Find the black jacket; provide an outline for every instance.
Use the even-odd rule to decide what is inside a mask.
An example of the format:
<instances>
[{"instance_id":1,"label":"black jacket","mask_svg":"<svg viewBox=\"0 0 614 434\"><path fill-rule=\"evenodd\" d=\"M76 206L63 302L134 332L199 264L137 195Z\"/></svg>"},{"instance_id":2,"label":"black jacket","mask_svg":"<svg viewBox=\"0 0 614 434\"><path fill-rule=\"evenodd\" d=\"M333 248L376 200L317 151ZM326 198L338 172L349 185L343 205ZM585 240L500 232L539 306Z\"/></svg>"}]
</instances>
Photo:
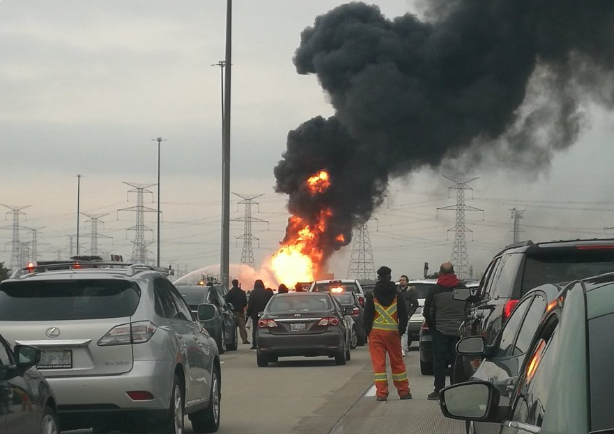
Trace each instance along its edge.
<instances>
[{"instance_id":1,"label":"black jacket","mask_svg":"<svg viewBox=\"0 0 614 434\"><path fill-rule=\"evenodd\" d=\"M407 329L408 319L407 310L400 294L397 290L396 285L392 282L388 282L378 281L373 291L367 295L365 303L364 316L364 326L366 334L368 335L372 329L375 313L374 299L375 297L384 308L390 306L394 300L395 296L397 296L397 315L398 319L399 335L403 335Z\"/></svg>"},{"instance_id":2,"label":"black jacket","mask_svg":"<svg viewBox=\"0 0 614 434\"><path fill-rule=\"evenodd\" d=\"M408 286L405 290L399 290L405 304L407 311L408 317L411 317L416 311L419 306L419 303L417 295L417 291L415 289L411 289L410 290Z\"/></svg>"},{"instance_id":3,"label":"black jacket","mask_svg":"<svg viewBox=\"0 0 614 434\"><path fill-rule=\"evenodd\" d=\"M253 318L257 318L259 312L263 312L267 304L270 299L274 294L264 288L256 288L251 291L248 304L247 311L247 316Z\"/></svg>"},{"instance_id":4,"label":"black jacket","mask_svg":"<svg viewBox=\"0 0 614 434\"><path fill-rule=\"evenodd\" d=\"M437 330L443 334L451 336L456 335L461 324L464 319L465 302L453 299L454 288L465 287L461 283L453 287L447 287L438 283L430 289L425 300L423 315L427 324L431 330Z\"/></svg>"},{"instance_id":5,"label":"black jacket","mask_svg":"<svg viewBox=\"0 0 614 434\"><path fill-rule=\"evenodd\" d=\"M241 289L237 287L232 287L228 292L225 297L226 302L233 304L233 312L243 312L245 307L247 306L247 298L245 292Z\"/></svg>"}]
</instances>

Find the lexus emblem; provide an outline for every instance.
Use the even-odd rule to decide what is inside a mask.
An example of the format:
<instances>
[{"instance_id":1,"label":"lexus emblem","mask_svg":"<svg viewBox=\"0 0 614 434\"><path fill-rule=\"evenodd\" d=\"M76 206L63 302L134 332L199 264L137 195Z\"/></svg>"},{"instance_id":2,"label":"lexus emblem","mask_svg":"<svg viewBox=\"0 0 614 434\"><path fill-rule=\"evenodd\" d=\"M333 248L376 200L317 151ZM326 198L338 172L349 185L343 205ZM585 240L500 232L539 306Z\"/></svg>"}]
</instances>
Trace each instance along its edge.
<instances>
[{"instance_id":1,"label":"lexus emblem","mask_svg":"<svg viewBox=\"0 0 614 434\"><path fill-rule=\"evenodd\" d=\"M58 337L60 334L60 329L56 327L52 327L48 329L47 329L45 333L47 337L54 338Z\"/></svg>"}]
</instances>

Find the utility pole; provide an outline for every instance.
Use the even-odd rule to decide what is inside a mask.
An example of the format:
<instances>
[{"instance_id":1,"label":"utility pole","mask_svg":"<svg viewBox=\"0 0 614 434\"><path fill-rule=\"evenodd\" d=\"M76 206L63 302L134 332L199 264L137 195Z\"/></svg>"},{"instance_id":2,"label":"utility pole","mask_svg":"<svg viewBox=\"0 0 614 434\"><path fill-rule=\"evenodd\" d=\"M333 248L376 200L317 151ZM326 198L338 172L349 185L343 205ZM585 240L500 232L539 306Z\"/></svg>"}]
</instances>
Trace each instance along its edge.
<instances>
[{"instance_id":1,"label":"utility pole","mask_svg":"<svg viewBox=\"0 0 614 434\"><path fill-rule=\"evenodd\" d=\"M457 190L457 201L456 205L437 208L437 210L456 210L456 225L452 228L448 229L448 232L455 231L455 238L452 251L451 261L454 266L456 274L459 278L463 278L471 274L469 269L468 260L468 255L465 236L467 232L474 232L465 226L465 213L468 211L479 211L483 212L483 210L465 204L465 190L474 190L466 184L480 178L476 177L465 181L458 181L450 178L444 175L445 178L456 184L448 189L453 190Z\"/></svg>"},{"instance_id":2,"label":"utility pole","mask_svg":"<svg viewBox=\"0 0 614 434\"><path fill-rule=\"evenodd\" d=\"M24 264L21 260L21 255L20 230L19 216L26 214L20 211L30 206L30 205L16 207L2 204L5 207L11 210L5 214L12 214L13 218L13 222L11 226L2 227L1 229L11 229L12 233L10 267L12 272Z\"/></svg>"},{"instance_id":3,"label":"utility pole","mask_svg":"<svg viewBox=\"0 0 614 434\"><path fill-rule=\"evenodd\" d=\"M231 77L232 55L232 0L227 0L226 37L225 71L224 94L224 112L223 123L224 133L222 138L223 142L222 157L222 218L221 249L220 268L221 282L225 287L229 288L229 242L230 212L230 152L231 98Z\"/></svg>"},{"instance_id":4,"label":"utility pole","mask_svg":"<svg viewBox=\"0 0 614 434\"><path fill-rule=\"evenodd\" d=\"M357 279L374 279L376 275L369 232L367 223L365 223L354 229L352 243L352 249L348 273L348 277L353 277Z\"/></svg>"},{"instance_id":5,"label":"utility pole","mask_svg":"<svg viewBox=\"0 0 614 434\"><path fill-rule=\"evenodd\" d=\"M251 210L252 204L259 204L253 200L264 195L262 194L252 195L248 195L236 193L232 193L244 200L237 203L245 205L245 210L244 217L232 219L232 221L240 221L244 222L244 232L242 236L237 237L237 239L243 239L243 246L241 259L241 263L254 268L254 259L252 245L253 240L259 241L259 239L252 235L252 222L268 223L268 221L258 218L252 216L252 212Z\"/></svg>"},{"instance_id":6,"label":"utility pole","mask_svg":"<svg viewBox=\"0 0 614 434\"><path fill-rule=\"evenodd\" d=\"M133 242L133 250L131 260L134 263L140 263L145 264L148 262L147 257L147 246L152 242L146 242L144 238L145 231L153 232L151 228L144 225L144 212L156 212L156 210L152 208L144 206L144 193L154 194L146 189L156 184L142 184L123 182L125 184L135 188L127 193L133 192L137 193L137 206L120 209L116 212L125 211L131 211L136 212L136 225L126 229L135 231L135 238Z\"/></svg>"},{"instance_id":7,"label":"utility pole","mask_svg":"<svg viewBox=\"0 0 614 434\"><path fill-rule=\"evenodd\" d=\"M153 141L157 141L158 145L157 162L157 257L156 266L160 268L160 214L161 212L160 205L160 154L161 142L166 140L160 137L151 140Z\"/></svg>"},{"instance_id":8,"label":"utility pole","mask_svg":"<svg viewBox=\"0 0 614 434\"><path fill-rule=\"evenodd\" d=\"M513 244L520 242L520 233L523 232L520 227L520 221L523 217L524 211L526 210L518 210L514 208L510 210L511 212L511 216L513 223Z\"/></svg>"},{"instance_id":9,"label":"utility pole","mask_svg":"<svg viewBox=\"0 0 614 434\"><path fill-rule=\"evenodd\" d=\"M109 214L89 215L91 214L81 213L90 219L85 222L91 222L91 227L90 238L91 242L90 246L90 254L94 256L98 256L98 238L113 238L106 235L102 235L98 233L98 223L101 217L108 215ZM105 223L101 221L103 224Z\"/></svg>"},{"instance_id":10,"label":"utility pole","mask_svg":"<svg viewBox=\"0 0 614 434\"><path fill-rule=\"evenodd\" d=\"M76 254L78 257L79 253L79 246L80 224L80 186L81 174L76 175L78 179L77 198L77 210L76 231Z\"/></svg>"}]
</instances>

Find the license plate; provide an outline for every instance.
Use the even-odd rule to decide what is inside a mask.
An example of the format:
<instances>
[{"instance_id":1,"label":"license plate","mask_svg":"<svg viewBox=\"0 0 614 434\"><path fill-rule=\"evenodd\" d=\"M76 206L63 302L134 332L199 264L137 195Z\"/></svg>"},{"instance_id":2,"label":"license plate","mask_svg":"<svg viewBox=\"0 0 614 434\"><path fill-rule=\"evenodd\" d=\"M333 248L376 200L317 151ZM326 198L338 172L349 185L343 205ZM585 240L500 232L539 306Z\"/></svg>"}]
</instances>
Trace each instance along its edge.
<instances>
[{"instance_id":1,"label":"license plate","mask_svg":"<svg viewBox=\"0 0 614 434\"><path fill-rule=\"evenodd\" d=\"M41 359L37 367L39 369L63 369L72 368L72 350L43 350L41 353Z\"/></svg>"},{"instance_id":2,"label":"license plate","mask_svg":"<svg viewBox=\"0 0 614 434\"><path fill-rule=\"evenodd\" d=\"M290 323L290 331L304 331L306 327L305 328L305 323Z\"/></svg>"}]
</instances>

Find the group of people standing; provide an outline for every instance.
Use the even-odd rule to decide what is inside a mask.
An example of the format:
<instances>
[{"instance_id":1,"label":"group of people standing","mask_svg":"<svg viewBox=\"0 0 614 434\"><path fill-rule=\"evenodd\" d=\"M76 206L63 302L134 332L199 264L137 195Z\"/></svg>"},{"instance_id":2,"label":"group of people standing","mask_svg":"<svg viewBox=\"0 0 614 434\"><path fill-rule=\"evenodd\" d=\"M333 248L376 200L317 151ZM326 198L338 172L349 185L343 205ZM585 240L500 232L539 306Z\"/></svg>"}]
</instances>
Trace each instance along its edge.
<instances>
[{"instance_id":1,"label":"group of people standing","mask_svg":"<svg viewBox=\"0 0 614 434\"><path fill-rule=\"evenodd\" d=\"M393 383L401 400L412 399L403 356L407 346L407 333L408 320L419 306L416 294L408 288L408 278L403 274L399 280L399 290L391 280L391 268L384 266L377 270L378 280L373 291L366 296L364 318L364 327L369 340L369 348L373 369L377 401L386 401L389 393L386 366L386 355L390 361ZM431 331L433 343L434 375L434 391L427 396L429 400L439 399L439 392L445 385L445 376L448 363L454 363L457 331L464 317L465 303L453 299L453 290L461 285L450 262L446 262L441 265L437 282L427 295L423 311L424 318Z\"/></svg>"}]
</instances>

